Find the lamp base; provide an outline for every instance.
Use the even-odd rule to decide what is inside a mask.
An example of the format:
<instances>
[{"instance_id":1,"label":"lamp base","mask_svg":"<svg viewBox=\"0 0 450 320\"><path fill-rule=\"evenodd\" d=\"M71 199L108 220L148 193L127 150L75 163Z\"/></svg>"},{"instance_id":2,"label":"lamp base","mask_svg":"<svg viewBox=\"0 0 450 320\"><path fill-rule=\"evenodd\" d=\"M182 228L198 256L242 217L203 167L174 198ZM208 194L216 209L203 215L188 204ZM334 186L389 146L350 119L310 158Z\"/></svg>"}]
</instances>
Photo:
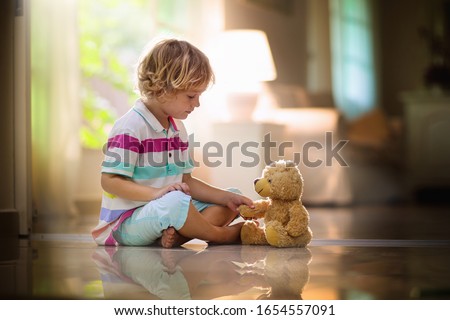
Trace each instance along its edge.
<instances>
[{"instance_id":1,"label":"lamp base","mask_svg":"<svg viewBox=\"0 0 450 320\"><path fill-rule=\"evenodd\" d=\"M233 122L251 122L253 113L256 108L258 99L258 93L254 92L248 93L238 92L240 93L229 93L227 96L227 105L230 116L230 120Z\"/></svg>"}]
</instances>

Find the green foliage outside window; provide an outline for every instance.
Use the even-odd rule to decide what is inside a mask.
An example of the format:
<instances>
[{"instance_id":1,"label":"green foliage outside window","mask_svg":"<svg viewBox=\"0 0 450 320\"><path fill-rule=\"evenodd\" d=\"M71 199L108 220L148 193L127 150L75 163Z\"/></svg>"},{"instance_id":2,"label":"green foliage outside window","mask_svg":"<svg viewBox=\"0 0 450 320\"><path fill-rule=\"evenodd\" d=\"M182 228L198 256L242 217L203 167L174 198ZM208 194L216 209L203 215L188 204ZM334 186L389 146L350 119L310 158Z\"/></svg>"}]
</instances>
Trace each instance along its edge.
<instances>
[{"instance_id":1,"label":"green foliage outside window","mask_svg":"<svg viewBox=\"0 0 450 320\"><path fill-rule=\"evenodd\" d=\"M145 23L140 24L135 22L149 20L149 14L144 0L123 1L99 0L94 1L86 0L79 0L78 17L81 78L81 94L83 123L80 131L82 145L87 148L100 149L106 141L110 129L118 115L111 102L106 95L98 90L99 83L103 88L125 94L131 104L135 97L133 81L133 67L142 45L148 38L148 30L142 31L145 27Z\"/></svg>"},{"instance_id":2,"label":"green foliage outside window","mask_svg":"<svg viewBox=\"0 0 450 320\"><path fill-rule=\"evenodd\" d=\"M83 124L80 131L82 145L88 148L101 149L106 141L110 130L115 120L120 116L110 97L99 89L99 85L109 91L119 92L127 97L129 107L135 99L133 75L135 64L142 49L153 37L159 34L174 35L179 34L188 27L187 10L189 4L198 5L199 1L171 0L94 0L78 0L78 15L79 37L81 80L81 96L83 112Z\"/></svg>"}]
</instances>

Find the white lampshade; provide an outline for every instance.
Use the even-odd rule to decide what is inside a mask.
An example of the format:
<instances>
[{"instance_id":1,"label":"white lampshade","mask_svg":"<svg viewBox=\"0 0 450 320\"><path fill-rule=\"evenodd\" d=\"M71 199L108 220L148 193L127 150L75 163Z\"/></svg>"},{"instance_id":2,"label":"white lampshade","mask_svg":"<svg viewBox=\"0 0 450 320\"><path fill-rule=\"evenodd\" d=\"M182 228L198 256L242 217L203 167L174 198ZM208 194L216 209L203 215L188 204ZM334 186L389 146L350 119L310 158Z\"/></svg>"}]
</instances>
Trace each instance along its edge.
<instances>
[{"instance_id":1,"label":"white lampshade","mask_svg":"<svg viewBox=\"0 0 450 320\"><path fill-rule=\"evenodd\" d=\"M270 81L276 79L276 71L268 41L265 33L259 30L243 29L241 30L230 30L222 32L213 42L210 48L209 53L213 67L215 71L218 83L254 83L264 81Z\"/></svg>"},{"instance_id":2,"label":"white lampshade","mask_svg":"<svg viewBox=\"0 0 450 320\"><path fill-rule=\"evenodd\" d=\"M226 102L228 109L229 120L235 122L252 121L252 116L257 104L261 88L261 82L274 80L276 77L276 70L267 38L265 32L258 30L254 30L244 29L242 30L229 30L221 33L212 41L207 52L216 76L216 84L223 89L226 95Z\"/></svg>"}]
</instances>

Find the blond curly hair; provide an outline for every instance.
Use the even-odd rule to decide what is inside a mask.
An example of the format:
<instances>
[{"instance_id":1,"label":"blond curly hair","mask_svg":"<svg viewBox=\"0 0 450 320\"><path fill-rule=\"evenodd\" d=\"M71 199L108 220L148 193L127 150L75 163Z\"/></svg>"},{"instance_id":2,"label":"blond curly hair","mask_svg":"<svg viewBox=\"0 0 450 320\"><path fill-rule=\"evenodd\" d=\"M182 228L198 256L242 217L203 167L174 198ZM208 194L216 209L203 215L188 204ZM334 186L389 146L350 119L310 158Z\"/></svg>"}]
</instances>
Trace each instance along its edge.
<instances>
[{"instance_id":1,"label":"blond curly hair","mask_svg":"<svg viewBox=\"0 0 450 320\"><path fill-rule=\"evenodd\" d=\"M178 92L188 90L200 88L205 88L214 82L214 74L206 55L196 47L186 41L171 39L167 39L159 42L148 51L140 60L137 70L137 87L142 99L145 101L152 98L161 99L165 97L174 95Z\"/></svg>"}]
</instances>

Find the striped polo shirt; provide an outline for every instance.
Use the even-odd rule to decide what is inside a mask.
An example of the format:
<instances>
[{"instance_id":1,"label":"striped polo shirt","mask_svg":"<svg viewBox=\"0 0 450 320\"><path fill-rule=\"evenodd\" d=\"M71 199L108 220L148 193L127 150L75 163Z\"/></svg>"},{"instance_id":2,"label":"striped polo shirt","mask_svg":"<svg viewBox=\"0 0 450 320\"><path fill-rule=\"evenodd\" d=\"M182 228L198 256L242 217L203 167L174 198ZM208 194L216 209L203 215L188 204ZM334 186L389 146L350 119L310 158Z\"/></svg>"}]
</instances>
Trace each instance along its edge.
<instances>
[{"instance_id":1,"label":"striped polo shirt","mask_svg":"<svg viewBox=\"0 0 450 320\"><path fill-rule=\"evenodd\" d=\"M183 174L192 172L193 166L189 156L189 146L187 132L182 122L169 117L170 127L166 130L146 107L140 98L131 109L115 123L109 136L101 172L121 175L131 179L138 184L156 187L162 187L175 182L181 182ZM146 204L146 202L133 201L120 198L114 195L103 192L99 222L92 232L93 237L98 244L105 245L118 245L111 233L118 228L123 221L132 214L135 209Z\"/></svg>"}]
</instances>

